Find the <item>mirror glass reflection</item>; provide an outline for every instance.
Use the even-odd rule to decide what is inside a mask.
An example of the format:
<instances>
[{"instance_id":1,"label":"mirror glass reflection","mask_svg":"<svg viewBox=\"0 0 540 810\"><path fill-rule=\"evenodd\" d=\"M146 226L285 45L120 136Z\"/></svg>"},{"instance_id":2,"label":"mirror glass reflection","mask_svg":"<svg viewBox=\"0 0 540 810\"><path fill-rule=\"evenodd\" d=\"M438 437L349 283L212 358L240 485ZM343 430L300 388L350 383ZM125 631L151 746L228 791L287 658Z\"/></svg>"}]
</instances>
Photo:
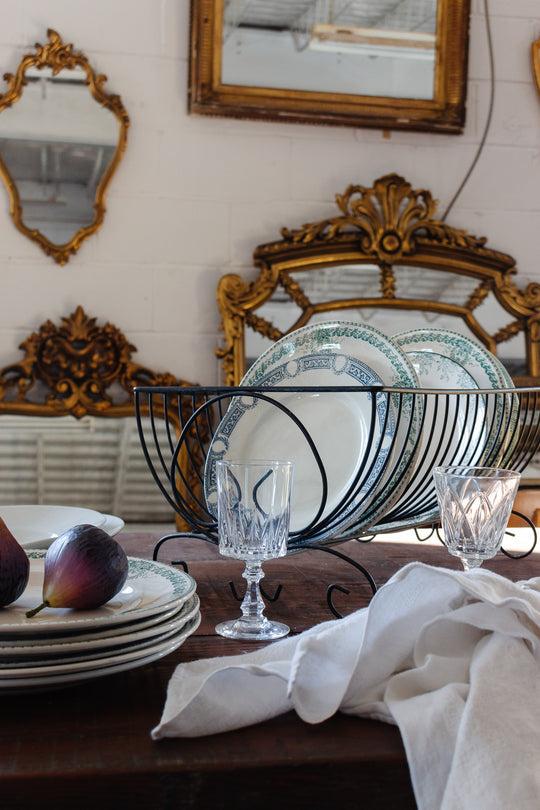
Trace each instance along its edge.
<instances>
[{"instance_id":1,"label":"mirror glass reflection","mask_svg":"<svg viewBox=\"0 0 540 810\"><path fill-rule=\"evenodd\" d=\"M308 323L337 320L367 323L391 337L401 331L431 326L460 333L470 337L470 331L461 318L420 309L386 309L380 306L380 267L375 264L344 264L340 266L330 266L289 272L290 279L298 284L313 306L322 306L322 310L313 314ZM395 298L415 301L422 300L464 306L478 285L478 279L435 269L411 265L395 267ZM272 296L256 310L257 316L272 324L284 334L295 327L303 312L279 284ZM526 374L524 334L518 333L498 346L499 357L512 375ZM506 318L506 313L494 297L489 295L475 311L479 323L489 332L494 332ZM245 334L246 360L248 368L274 341L248 327ZM356 299L377 300L377 306L339 308L339 303Z\"/></svg>"},{"instance_id":2,"label":"mirror glass reflection","mask_svg":"<svg viewBox=\"0 0 540 810\"><path fill-rule=\"evenodd\" d=\"M118 143L119 127L114 113L97 103L89 91L85 72L81 67L65 68L55 74L50 67L29 67L25 74L27 83L17 103L5 108L0 116L0 154L18 190L22 209L22 222L29 229L38 229L51 243L62 244L70 241L80 229L91 224L95 215L94 206L97 187L113 157Z\"/></svg>"},{"instance_id":3,"label":"mirror glass reflection","mask_svg":"<svg viewBox=\"0 0 540 810\"><path fill-rule=\"evenodd\" d=\"M222 81L224 85L251 86L292 90L429 100L434 97L437 21L437 0L378 0L374 3L363 0L294 0L268 3L264 0L231 0L225 3L222 38Z\"/></svg>"}]
</instances>

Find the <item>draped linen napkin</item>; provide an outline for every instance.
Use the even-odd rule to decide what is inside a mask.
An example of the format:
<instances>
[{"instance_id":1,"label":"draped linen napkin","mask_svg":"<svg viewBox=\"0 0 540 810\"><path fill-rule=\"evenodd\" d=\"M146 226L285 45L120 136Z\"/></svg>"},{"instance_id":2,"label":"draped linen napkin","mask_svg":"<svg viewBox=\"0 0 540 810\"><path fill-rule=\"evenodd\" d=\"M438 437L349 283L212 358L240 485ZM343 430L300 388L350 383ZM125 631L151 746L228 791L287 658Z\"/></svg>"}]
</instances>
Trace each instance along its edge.
<instances>
[{"instance_id":1,"label":"draped linen napkin","mask_svg":"<svg viewBox=\"0 0 540 810\"><path fill-rule=\"evenodd\" d=\"M153 738L208 735L254 724L294 709L306 723L321 723L337 711L396 724L402 734L418 808L425 810L503 810L537 810L540 806L540 578L516 584L485 569L463 572L411 562L377 591L369 606L342 619L322 623L301 634L271 644L261 650L237 656L201 660L179 665L171 678L161 722L152 731Z\"/></svg>"}]
</instances>

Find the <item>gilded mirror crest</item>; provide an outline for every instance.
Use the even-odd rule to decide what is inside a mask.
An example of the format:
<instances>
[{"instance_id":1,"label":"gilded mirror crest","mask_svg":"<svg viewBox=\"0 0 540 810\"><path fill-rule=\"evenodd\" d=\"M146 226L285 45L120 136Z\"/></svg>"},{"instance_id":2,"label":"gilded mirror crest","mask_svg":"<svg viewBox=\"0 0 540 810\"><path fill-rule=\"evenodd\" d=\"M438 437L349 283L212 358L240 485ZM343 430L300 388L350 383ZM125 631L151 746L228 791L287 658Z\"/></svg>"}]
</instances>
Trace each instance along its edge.
<instances>
[{"instance_id":1,"label":"gilded mirror crest","mask_svg":"<svg viewBox=\"0 0 540 810\"><path fill-rule=\"evenodd\" d=\"M517 271L513 257L489 247L486 239L451 226L437 218L437 202L427 189L416 189L402 176L392 174L376 179L371 187L353 183L335 198L337 210L323 220L305 223L296 228L282 227L280 240L256 246L253 256L258 275L246 281L234 273L225 274L218 283L217 293L225 344L215 352L222 361L225 384L238 385L251 362L272 343L315 320L341 319L371 322L390 335L419 323L436 321L438 326L471 335L496 355L505 349L505 361L514 378L540 376L540 284L531 281L522 289L512 280Z\"/></svg>"},{"instance_id":2,"label":"gilded mirror crest","mask_svg":"<svg viewBox=\"0 0 540 810\"><path fill-rule=\"evenodd\" d=\"M0 172L9 193L12 218L17 228L59 264L65 264L87 238L98 230L104 220L106 191L126 148L129 119L119 96L108 93L104 88L107 78L104 74L96 74L84 54L64 42L56 31L48 29L49 42L45 45L35 44L35 52L24 55L15 74L3 74L9 88L0 98Z\"/></svg>"}]
</instances>

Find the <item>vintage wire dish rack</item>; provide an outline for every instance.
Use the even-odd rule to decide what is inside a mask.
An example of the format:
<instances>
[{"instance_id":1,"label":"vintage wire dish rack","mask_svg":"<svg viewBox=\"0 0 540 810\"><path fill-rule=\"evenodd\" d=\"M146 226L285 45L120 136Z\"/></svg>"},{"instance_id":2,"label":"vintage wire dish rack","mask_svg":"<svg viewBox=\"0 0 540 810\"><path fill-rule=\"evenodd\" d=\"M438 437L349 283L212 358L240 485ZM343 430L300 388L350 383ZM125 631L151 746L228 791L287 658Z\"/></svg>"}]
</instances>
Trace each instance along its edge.
<instances>
[{"instance_id":1,"label":"vintage wire dish rack","mask_svg":"<svg viewBox=\"0 0 540 810\"><path fill-rule=\"evenodd\" d=\"M186 529L162 538L161 543L172 537L197 537L217 545L218 531L215 511L208 504L205 491L217 435L226 414L236 404L240 409L263 403L266 409L278 409L293 431L300 433L320 477L319 503L308 523L290 532L288 548L291 554L310 547L328 550L350 538L366 542L379 533L427 526L438 527L437 504L431 469L441 463L499 467L523 472L540 448L540 388L466 390L403 389L380 386L276 387L239 386L235 387L139 386L134 391L139 438L146 462L159 489ZM360 397L370 431L362 449L352 444L347 450L355 456L354 474L336 502L329 505L331 486L325 464L314 437L294 412L294 403L300 395L313 393ZM533 550L537 534L531 521L522 515L532 532L531 548L527 552L508 556L524 556Z\"/></svg>"}]
</instances>

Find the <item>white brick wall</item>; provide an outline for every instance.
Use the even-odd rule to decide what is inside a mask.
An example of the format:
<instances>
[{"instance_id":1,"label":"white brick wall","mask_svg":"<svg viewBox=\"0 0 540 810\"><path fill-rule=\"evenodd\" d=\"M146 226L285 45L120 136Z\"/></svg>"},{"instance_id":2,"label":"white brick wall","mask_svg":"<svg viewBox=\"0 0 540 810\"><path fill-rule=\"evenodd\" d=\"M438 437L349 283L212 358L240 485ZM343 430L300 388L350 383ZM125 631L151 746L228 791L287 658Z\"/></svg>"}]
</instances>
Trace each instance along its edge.
<instances>
[{"instance_id":1,"label":"white brick wall","mask_svg":"<svg viewBox=\"0 0 540 810\"><path fill-rule=\"evenodd\" d=\"M352 182L369 184L380 175L394 171L404 175L415 187L429 188L444 211L471 162L483 130L489 95L487 49L482 0L473 0L467 126L463 137L398 132L385 139L379 131L188 117L186 107L189 0L93 0L92 4L67 0L0 0L3 24L0 33L0 73L15 70L23 53L44 42L49 25L86 54L95 69L108 75L107 90L120 94L131 119L127 153L106 197L108 209L104 225L62 269L12 227L7 196L0 191L0 365L14 361L19 341L48 317L58 319L81 304L90 315L115 322L138 348L137 361L202 384L217 381L218 365L213 353L220 340L215 288L220 274L232 271L248 276L252 272L251 255L256 244L278 238L281 225L293 226L334 212L333 196ZM447 222L487 237L491 246L516 256L522 282L540 279L538 240L540 221L540 99L535 91L529 60L530 44L540 36L540 0L490 0L497 80L495 109L487 146L469 182L449 216Z\"/></svg>"}]
</instances>

